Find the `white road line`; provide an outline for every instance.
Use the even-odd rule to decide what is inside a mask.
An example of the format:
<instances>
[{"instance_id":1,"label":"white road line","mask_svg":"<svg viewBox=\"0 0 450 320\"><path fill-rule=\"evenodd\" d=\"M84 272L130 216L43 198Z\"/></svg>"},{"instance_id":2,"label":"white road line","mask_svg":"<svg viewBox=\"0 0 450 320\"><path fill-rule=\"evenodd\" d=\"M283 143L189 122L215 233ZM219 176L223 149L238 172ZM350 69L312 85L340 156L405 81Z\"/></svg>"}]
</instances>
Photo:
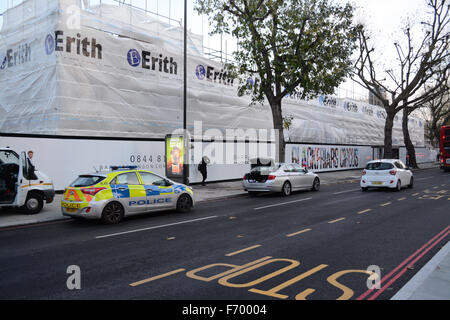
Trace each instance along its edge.
<instances>
[{"instance_id":1,"label":"white road line","mask_svg":"<svg viewBox=\"0 0 450 320\"><path fill-rule=\"evenodd\" d=\"M286 202L271 205L255 208L253 209L255 210L259 210L267 208L271 208L272 207L285 205L293 203L300 202L308 200L310 200L313 198L305 198L303 199L302 199Z\"/></svg>"},{"instance_id":2,"label":"white road line","mask_svg":"<svg viewBox=\"0 0 450 320\"><path fill-rule=\"evenodd\" d=\"M433 179L435 177L428 177L424 178L420 178L416 179L416 181L420 181L429 179Z\"/></svg>"},{"instance_id":3,"label":"white road line","mask_svg":"<svg viewBox=\"0 0 450 320\"><path fill-rule=\"evenodd\" d=\"M172 223L163 225L156 226L145 228L127 231L116 233L98 236L94 237L97 239L105 238L110 237L127 234L156 229L171 226L188 223L204 220L209 219L215 218L218 216L211 216L203 218L189 220Z\"/></svg>"},{"instance_id":4,"label":"white road line","mask_svg":"<svg viewBox=\"0 0 450 320\"><path fill-rule=\"evenodd\" d=\"M361 190L360 189L360 188L356 189L355 189L344 191L333 193L333 195L336 195L346 193L357 191Z\"/></svg>"}]
</instances>

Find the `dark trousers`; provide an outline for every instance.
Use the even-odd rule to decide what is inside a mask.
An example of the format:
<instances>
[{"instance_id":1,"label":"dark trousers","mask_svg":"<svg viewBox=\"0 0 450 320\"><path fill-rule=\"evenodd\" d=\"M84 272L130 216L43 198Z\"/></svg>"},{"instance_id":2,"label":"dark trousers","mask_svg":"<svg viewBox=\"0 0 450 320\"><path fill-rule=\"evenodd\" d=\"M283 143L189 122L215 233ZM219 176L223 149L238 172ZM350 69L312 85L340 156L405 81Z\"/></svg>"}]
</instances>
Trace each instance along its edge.
<instances>
[{"instance_id":1,"label":"dark trousers","mask_svg":"<svg viewBox=\"0 0 450 320\"><path fill-rule=\"evenodd\" d=\"M204 184L207 178L207 171L205 170L201 170L203 171L200 171L202 175L202 184Z\"/></svg>"}]
</instances>

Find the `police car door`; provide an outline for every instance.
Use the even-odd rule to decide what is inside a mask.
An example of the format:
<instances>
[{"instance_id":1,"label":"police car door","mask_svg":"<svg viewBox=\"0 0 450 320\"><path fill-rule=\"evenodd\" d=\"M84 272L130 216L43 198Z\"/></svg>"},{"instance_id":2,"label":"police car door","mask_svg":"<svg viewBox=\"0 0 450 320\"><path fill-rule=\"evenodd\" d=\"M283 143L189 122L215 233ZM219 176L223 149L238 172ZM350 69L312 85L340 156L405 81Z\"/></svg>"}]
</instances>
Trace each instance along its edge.
<instances>
[{"instance_id":1,"label":"police car door","mask_svg":"<svg viewBox=\"0 0 450 320\"><path fill-rule=\"evenodd\" d=\"M144 184L147 196L148 210L158 210L166 208L170 208L175 206L174 194L174 190L172 185L167 185L167 180L159 176L149 172L141 171L139 173Z\"/></svg>"},{"instance_id":2,"label":"police car door","mask_svg":"<svg viewBox=\"0 0 450 320\"><path fill-rule=\"evenodd\" d=\"M147 210L146 193L144 186L140 183L137 176L135 172L128 172L119 174L112 180L111 184L112 191L114 198L120 201L125 209L125 214L132 214L141 212L145 212Z\"/></svg>"}]
</instances>

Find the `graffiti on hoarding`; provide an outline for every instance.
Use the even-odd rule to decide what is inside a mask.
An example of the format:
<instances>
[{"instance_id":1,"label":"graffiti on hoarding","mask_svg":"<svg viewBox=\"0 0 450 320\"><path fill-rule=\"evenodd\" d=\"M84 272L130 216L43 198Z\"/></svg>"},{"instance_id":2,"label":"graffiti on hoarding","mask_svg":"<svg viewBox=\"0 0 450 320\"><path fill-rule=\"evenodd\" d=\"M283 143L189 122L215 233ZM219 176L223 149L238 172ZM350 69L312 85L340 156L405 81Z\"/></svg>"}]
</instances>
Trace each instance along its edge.
<instances>
[{"instance_id":1,"label":"graffiti on hoarding","mask_svg":"<svg viewBox=\"0 0 450 320\"><path fill-rule=\"evenodd\" d=\"M359 164L359 152L358 148L352 147L332 147L326 146L322 147L318 146L297 146L292 148L292 162L300 164L304 167L313 170L332 169L339 170L337 169L358 168Z\"/></svg>"}]
</instances>

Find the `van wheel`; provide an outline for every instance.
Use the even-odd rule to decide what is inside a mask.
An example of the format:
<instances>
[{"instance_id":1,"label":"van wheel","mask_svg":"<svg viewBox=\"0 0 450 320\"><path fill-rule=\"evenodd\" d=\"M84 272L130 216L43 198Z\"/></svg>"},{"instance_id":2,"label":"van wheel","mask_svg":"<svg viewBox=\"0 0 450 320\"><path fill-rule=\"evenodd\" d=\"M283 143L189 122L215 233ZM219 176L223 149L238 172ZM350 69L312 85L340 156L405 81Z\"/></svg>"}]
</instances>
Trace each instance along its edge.
<instances>
[{"instance_id":1,"label":"van wheel","mask_svg":"<svg viewBox=\"0 0 450 320\"><path fill-rule=\"evenodd\" d=\"M281 193L283 197L289 196L291 194L292 190L292 189L291 185L289 181L287 181L283 184L282 188Z\"/></svg>"},{"instance_id":2,"label":"van wheel","mask_svg":"<svg viewBox=\"0 0 450 320\"><path fill-rule=\"evenodd\" d=\"M176 211L182 213L186 213L190 211L192 207L192 201L189 195L185 194L183 194L178 198L176 206Z\"/></svg>"},{"instance_id":3,"label":"van wheel","mask_svg":"<svg viewBox=\"0 0 450 320\"><path fill-rule=\"evenodd\" d=\"M39 213L42 209L44 204L44 198L40 193L34 192L29 192L26 199L25 204L21 207L22 211L26 214L30 214L31 215Z\"/></svg>"},{"instance_id":4,"label":"van wheel","mask_svg":"<svg viewBox=\"0 0 450 320\"><path fill-rule=\"evenodd\" d=\"M102 215L102 221L107 224L116 224L122 221L124 214L124 210L122 206L122 205L117 202L111 202L107 204L103 210Z\"/></svg>"}]
</instances>

